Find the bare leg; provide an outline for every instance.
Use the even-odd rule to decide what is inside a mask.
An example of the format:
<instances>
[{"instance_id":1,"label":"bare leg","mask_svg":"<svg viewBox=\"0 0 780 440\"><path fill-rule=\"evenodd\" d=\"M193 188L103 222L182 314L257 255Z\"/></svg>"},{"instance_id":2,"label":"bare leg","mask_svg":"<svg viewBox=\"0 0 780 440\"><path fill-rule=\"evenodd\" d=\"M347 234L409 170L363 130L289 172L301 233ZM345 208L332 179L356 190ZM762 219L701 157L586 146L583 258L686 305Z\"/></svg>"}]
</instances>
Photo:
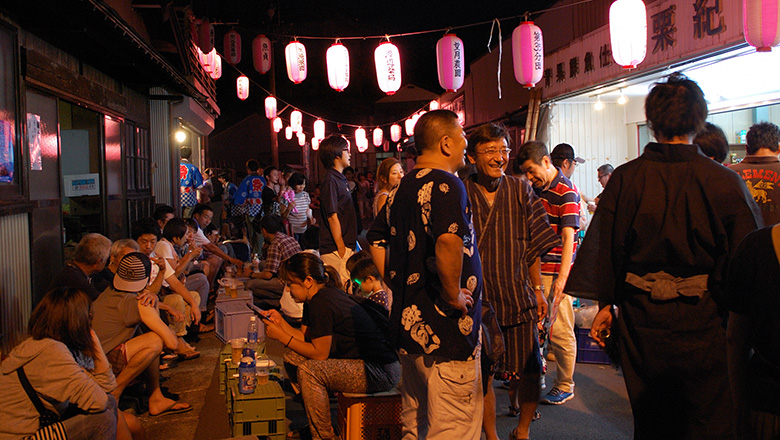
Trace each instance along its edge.
<instances>
[{"instance_id":1,"label":"bare leg","mask_svg":"<svg viewBox=\"0 0 780 440\"><path fill-rule=\"evenodd\" d=\"M116 378L117 386L112 393L118 400L126 387L143 372L149 368L151 364L155 364L155 368L158 369L159 355L163 346L162 339L154 333L146 333L127 341L125 346L126 350L127 364Z\"/></svg>"},{"instance_id":2,"label":"bare leg","mask_svg":"<svg viewBox=\"0 0 780 440\"><path fill-rule=\"evenodd\" d=\"M499 439L496 427L496 404L495 393L492 384L489 383L486 390L484 398L484 403L483 420L482 425L486 440L497 440Z\"/></svg>"},{"instance_id":3,"label":"bare leg","mask_svg":"<svg viewBox=\"0 0 780 440\"><path fill-rule=\"evenodd\" d=\"M132 440L146 440L145 431L141 423L137 417L129 413L125 412L119 412L123 417L119 417L119 419L123 419L126 424L129 431L132 436Z\"/></svg>"},{"instance_id":4,"label":"bare leg","mask_svg":"<svg viewBox=\"0 0 780 440\"><path fill-rule=\"evenodd\" d=\"M514 401L511 400L513 405L517 405L520 409L518 425L516 431L517 438L529 438L530 434L530 425L537 407L540 396L540 374L522 374L520 379L511 379L515 384L516 396ZM510 389L514 387L510 383Z\"/></svg>"}]
</instances>

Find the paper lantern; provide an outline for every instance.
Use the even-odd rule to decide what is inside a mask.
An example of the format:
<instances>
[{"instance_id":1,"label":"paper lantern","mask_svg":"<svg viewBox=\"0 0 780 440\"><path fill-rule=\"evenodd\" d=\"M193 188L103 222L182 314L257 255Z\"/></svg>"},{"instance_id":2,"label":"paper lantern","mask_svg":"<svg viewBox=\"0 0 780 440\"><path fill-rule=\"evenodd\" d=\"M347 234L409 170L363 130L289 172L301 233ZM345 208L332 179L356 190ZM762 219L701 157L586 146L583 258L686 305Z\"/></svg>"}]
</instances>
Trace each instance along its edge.
<instances>
[{"instance_id":1,"label":"paper lantern","mask_svg":"<svg viewBox=\"0 0 780 440\"><path fill-rule=\"evenodd\" d=\"M198 45L204 53L209 53L214 47L214 28L212 24L206 19L202 19L200 24L198 28Z\"/></svg>"},{"instance_id":2,"label":"paper lantern","mask_svg":"<svg viewBox=\"0 0 780 440\"><path fill-rule=\"evenodd\" d=\"M295 110L291 112L290 119L290 125L294 132L298 133L302 132L302 114L299 110Z\"/></svg>"},{"instance_id":3,"label":"paper lantern","mask_svg":"<svg viewBox=\"0 0 780 440\"><path fill-rule=\"evenodd\" d=\"M313 123L313 128L314 138L323 139L325 138L325 124L323 120L322 119L318 119Z\"/></svg>"},{"instance_id":4,"label":"paper lantern","mask_svg":"<svg viewBox=\"0 0 780 440\"><path fill-rule=\"evenodd\" d=\"M366 151L368 147L368 140L367 140L364 135L362 138L356 138L356 144L358 151L362 153Z\"/></svg>"},{"instance_id":5,"label":"paper lantern","mask_svg":"<svg viewBox=\"0 0 780 440\"><path fill-rule=\"evenodd\" d=\"M277 99L273 96L269 96L265 98L264 106L265 108L265 114L268 119L272 119L276 118L277 112Z\"/></svg>"},{"instance_id":6,"label":"paper lantern","mask_svg":"<svg viewBox=\"0 0 780 440\"><path fill-rule=\"evenodd\" d=\"M381 146L384 141L384 137L383 130L379 127L378 127L373 130L373 144L376 148L377 147Z\"/></svg>"},{"instance_id":7,"label":"paper lantern","mask_svg":"<svg viewBox=\"0 0 780 440\"><path fill-rule=\"evenodd\" d=\"M306 51L304 45L297 41L293 41L286 46L285 50L285 54L288 77L293 83L298 84L305 80L307 75L307 64Z\"/></svg>"},{"instance_id":8,"label":"paper lantern","mask_svg":"<svg viewBox=\"0 0 780 440\"><path fill-rule=\"evenodd\" d=\"M780 2L777 0L743 0L743 26L745 39L749 45L756 47L756 52L769 52L773 46L780 44Z\"/></svg>"},{"instance_id":9,"label":"paper lantern","mask_svg":"<svg viewBox=\"0 0 780 440\"><path fill-rule=\"evenodd\" d=\"M402 128L401 126L397 124L393 124L390 129L391 135L391 139L393 142L397 142L401 139L402 133Z\"/></svg>"},{"instance_id":10,"label":"paper lantern","mask_svg":"<svg viewBox=\"0 0 780 440\"><path fill-rule=\"evenodd\" d=\"M358 127L355 131L355 135L356 141L362 139L366 139L366 131L362 127Z\"/></svg>"},{"instance_id":11,"label":"paper lantern","mask_svg":"<svg viewBox=\"0 0 780 440\"><path fill-rule=\"evenodd\" d=\"M223 53L225 59L229 64L234 65L238 64L241 59L241 38L239 33L236 30L232 29L226 33L223 39L224 50Z\"/></svg>"},{"instance_id":12,"label":"paper lantern","mask_svg":"<svg viewBox=\"0 0 780 440\"><path fill-rule=\"evenodd\" d=\"M343 91L349 84L350 74L349 53L346 47L340 43L335 43L329 47L326 53L326 57L329 86L339 92Z\"/></svg>"},{"instance_id":13,"label":"paper lantern","mask_svg":"<svg viewBox=\"0 0 780 440\"><path fill-rule=\"evenodd\" d=\"M219 54L215 54L213 58L213 67L211 72L210 77L215 80L221 78L222 72L222 58Z\"/></svg>"},{"instance_id":14,"label":"paper lantern","mask_svg":"<svg viewBox=\"0 0 780 440\"><path fill-rule=\"evenodd\" d=\"M206 53L201 56L199 54L199 59L201 62L201 64L205 71L210 74L213 72L216 63L216 59L218 56L215 49L212 49L210 52Z\"/></svg>"},{"instance_id":15,"label":"paper lantern","mask_svg":"<svg viewBox=\"0 0 780 440\"><path fill-rule=\"evenodd\" d=\"M541 29L530 21L522 22L513 32L512 37L512 46L514 73L516 81L526 88L532 88L542 79L544 67L543 38Z\"/></svg>"},{"instance_id":16,"label":"paper lantern","mask_svg":"<svg viewBox=\"0 0 780 440\"><path fill-rule=\"evenodd\" d=\"M380 44L375 51L375 63L379 88L388 95L392 95L401 87L401 69L400 54L397 47L388 41Z\"/></svg>"},{"instance_id":17,"label":"paper lantern","mask_svg":"<svg viewBox=\"0 0 780 440\"><path fill-rule=\"evenodd\" d=\"M609 18L609 24L612 56L617 64L627 69L633 69L644 60L647 50L647 21L646 8L642 0L617 0L610 5Z\"/></svg>"},{"instance_id":18,"label":"paper lantern","mask_svg":"<svg viewBox=\"0 0 780 440\"><path fill-rule=\"evenodd\" d=\"M292 140L293 130L291 126L287 126L285 129L285 138L288 140Z\"/></svg>"},{"instance_id":19,"label":"paper lantern","mask_svg":"<svg viewBox=\"0 0 780 440\"><path fill-rule=\"evenodd\" d=\"M272 48L270 40L264 35L259 35L254 38L252 43L253 63L254 69L260 73L265 74L270 70L272 62Z\"/></svg>"},{"instance_id":20,"label":"paper lantern","mask_svg":"<svg viewBox=\"0 0 780 440\"><path fill-rule=\"evenodd\" d=\"M429 105L429 108L432 112L432 110L436 110L440 108L439 102L436 100L432 100Z\"/></svg>"},{"instance_id":21,"label":"paper lantern","mask_svg":"<svg viewBox=\"0 0 780 440\"><path fill-rule=\"evenodd\" d=\"M463 85L465 73L464 60L464 50L462 40L452 33L448 33L438 40L436 47L436 52L438 76L440 86L448 92L454 92Z\"/></svg>"},{"instance_id":22,"label":"paper lantern","mask_svg":"<svg viewBox=\"0 0 780 440\"><path fill-rule=\"evenodd\" d=\"M299 146L304 146L306 142L306 138L305 133L301 132L297 133L297 137Z\"/></svg>"},{"instance_id":23,"label":"paper lantern","mask_svg":"<svg viewBox=\"0 0 780 440\"><path fill-rule=\"evenodd\" d=\"M244 100L248 99L249 91L249 81L247 77L242 75L237 78L237 94L239 99Z\"/></svg>"},{"instance_id":24,"label":"paper lantern","mask_svg":"<svg viewBox=\"0 0 780 440\"><path fill-rule=\"evenodd\" d=\"M282 130L283 126L283 122L282 122L281 118L277 117L273 119L273 128L274 132L278 133Z\"/></svg>"},{"instance_id":25,"label":"paper lantern","mask_svg":"<svg viewBox=\"0 0 780 440\"><path fill-rule=\"evenodd\" d=\"M312 150L317 151L319 148L320 143L320 139L316 138L312 138L311 142Z\"/></svg>"},{"instance_id":26,"label":"paper lantern","mask_svg":"<svg viewBox=\"0 0 780 440\"><path fill-rule=\"evenodd\" d=\"M407 136L413 136L414 132L414 126L416 122L416 120L411 117L405 120L405 129Z\"/></svg>"}]
</instances>

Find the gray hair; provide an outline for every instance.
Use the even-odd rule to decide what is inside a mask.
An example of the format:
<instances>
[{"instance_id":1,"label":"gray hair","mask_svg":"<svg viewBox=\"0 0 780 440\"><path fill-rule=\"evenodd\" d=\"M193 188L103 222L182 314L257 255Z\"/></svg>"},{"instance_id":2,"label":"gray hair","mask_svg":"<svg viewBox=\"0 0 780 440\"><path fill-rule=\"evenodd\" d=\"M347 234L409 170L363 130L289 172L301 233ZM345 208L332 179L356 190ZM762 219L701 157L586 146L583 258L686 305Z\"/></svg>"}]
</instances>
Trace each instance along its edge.
<instances>
[{"instance_id":1,"label":"gray hair","mask_svg":"<svg viewBox=\"0 0 780 440\"><path fill-rule=\"evenodd\" d=\"M82 238L77 247L74 257L74 261L85 264L90 265L103 261L106 261L109 255L109 251L111 246L111 241L106 237L97 233L89 233Z\"/></svg>"},{"instance_id":2,"label":"gray hair","mask_svg":"<svg viewBox=\"0 0 780 440\"><path fill-rule=\"evenodd\" d=\"M130 248L135 252L139 252L140 250L139 246L136 241L132 239L127 238L115 241L111 246L110 251L110 255L113 259L118 256L123 249Z\"/></svg>"}]
</instances>

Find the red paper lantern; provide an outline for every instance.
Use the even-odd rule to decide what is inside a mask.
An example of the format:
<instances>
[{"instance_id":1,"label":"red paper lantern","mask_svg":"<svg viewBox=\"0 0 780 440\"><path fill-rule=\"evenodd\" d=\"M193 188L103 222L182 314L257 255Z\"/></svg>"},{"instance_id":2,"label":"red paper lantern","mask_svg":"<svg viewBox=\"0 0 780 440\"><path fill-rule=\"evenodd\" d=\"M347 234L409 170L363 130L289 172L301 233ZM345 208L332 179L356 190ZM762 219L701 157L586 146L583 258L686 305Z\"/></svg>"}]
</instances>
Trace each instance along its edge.
<instances>
[{"instance_id":1,"label":"red paper lantern","mask_svg":"<svg viewBox=\"0 0 780 440\"><path fill-rule=\"evenodd\" d=\"M272 50L271 41L264 35L259 35L252 41L253 63L254 69L260 73L263 74L267 73L270 69L272 64Z\"/></svg>"},{"instance_id":2,"label":"red paper lantern","mask_svg":"<svg viewBox=\"0 0 780 440\"><path fill-rule=\"evenodd\" d=\"M248 99L249 91L249 81L247 77L242 75L237 78L237 95L239 99L244 100Z\"/></svg>"},{"instance_id":3,"label":"red paper lantern","mask_svg":"<svg viewBox=\"0 0 780 440\"><path fill-rule=\"evenodd\" d=\"M273 128L274 132L278 133L282 130L283 126L283 122L282 122L281 118L277 117L273 119Z\"/></svg>"},{"instance_id":4,"label":"red paper lantern","mask_svg":"<svg viewBox=\"0 0 780 440\"><path fill-rule=\"evenodd\" d=\"M290 119L290 125L295 133L302 133L302 114L299 110L295 110L291 112Z\"/></svg>"},{"instance_id":5,"label":"red paper lantern","mask_svg":"<svg viewBox=\"0 0 780 440\"><path fill-rule=\"evenodd\" d=\"M304 45L297 41L293 41L286 46L285 51L285 55L288 77L293 83L298 84L305 80L307 75L307 64L306 51Z\"/></svg>"},{"instance_id":6,"label":"red paper lantern","mask_svg":"<svg viewBox=\"0 0 780 440\"><path fill-rule=\"evenodd\" d=\"M335 43L329 47L326 53L326 59L329 85L335 90L341 92L349 85L350 75L349 53L346 47L340 43Z\"/></svg>"},{"instance_id":7,"label":"red paper lantern","mask_svg":"<svg viewBox=\"0 0 780 440\"><path fill-rule=\"evenodd\" d=\"M756 48L756 52L769 52L773 46L780 44L780 2L777 0L743 0L743 26L745 38L748 44Z\"/></svg>"},{"instance_id":8,"label":"red paper lantern","mask_svg":"<svg viewBox=\"0 0 780 440\"><path fill-rule=\"evenodd\" d=\"M264 102L265 114L268 119L275 119L277 112L277 102L276 98L272 96L266 97Z\"/></svg>"},{"instance_id":9,"label":"red paper lantern","mask_svg":"<svg viewBox=\"0 0 780 440\"><path fill-rule=\"evenodd\" d=\"M617 0L610 6L609 17L609 23L612 55L616 63L627 69L633 69L644 60L647 50L647 18L645 4L640 0Z\"/></svg>"},{"instance_id":10,"label":"red paper lantern","mask_svg":"<svg viewBox=\"0 0 780 440\"><path fill-rule=\"evenodd\" d=\"M222 57L218 54L215 53L213 59L213 67L210 73L210 77L215 80L221 78L222 72Z\"/></svg>"},{"instance_id":11,"label":"red paper lantern","mask_svg":"<svg viewBox=\"0 0 780 440\"><path fill-rule=\"evenodd\" d=\"M372 136L373 134L373 144L376 148L377 147L381 146L384 141L384 137L383 131L380 127L376 127L373 131Z\"/></svg>"},{"instance_id":12,"label":"red paper lantern","mask_svg":"<svg viewBox=\"0 0 780 440\"><path fill-rule=\"evenodd\" d=\"M241 59L241 36L236 30L232 29L226 33L223 39L224 50L223 52L225 59L229 64L234 65L238 64Z\"/></svg>"},{"instance_id":13,"label":"red paper lantern","mask_svg":"<svg viewBox=\"0 0 780 440\"><path fill-rule=\"evenodd\" d=\"M397 124L393 124L391 127L391 139L393 142L397 142L401 139L402 133L402 128L401 126Z\"/></svg>"},{"instance_id":14,"label":"red paper lantern","mask_svg":"<svg viewBox=\"0 0 780 440\"><path fill-rule=\"evenodd\" d=\"M206 19L202 19L198 29L198 45L203 53L209 53L214 47L214 28L212 24Z\"/></svg>"},{"instance_id":15,"label":"red paper lantern","mask_svg":"<svg viewBox=\"0 0 780 440\"><path fill-rule=\"evenodd\" d=\"M388 95L392 95L401 87L401 67L400 54L397 47L388 41L380 44L375 51L375 63L379 88Z\"/></svg>"},{"instance_id":16,"label":"red paper lantern","mask_svg":"<svg viewBox=\"0 0 780 440\"><path fill-rule=\"evenodd\" d=\"M454 34L449 33L437 41L436 50L439 85L448 92L454 92L463 85L465 74L463 44L462 40Z\"/></svg>"},{"instance_id":17,"label":"red paper lantern","mask_svg":"<svg viewBox=\"0 0 780 440\"><path fill-rule=\"evenodd\" d=\"M530 21L522 22L513 32L512 37L513 60L515 79L522 85L527 88L533 88L541 79L543 75L544 65L543 41L542 32L540 28Z\"/></svg>"}]
</instances>

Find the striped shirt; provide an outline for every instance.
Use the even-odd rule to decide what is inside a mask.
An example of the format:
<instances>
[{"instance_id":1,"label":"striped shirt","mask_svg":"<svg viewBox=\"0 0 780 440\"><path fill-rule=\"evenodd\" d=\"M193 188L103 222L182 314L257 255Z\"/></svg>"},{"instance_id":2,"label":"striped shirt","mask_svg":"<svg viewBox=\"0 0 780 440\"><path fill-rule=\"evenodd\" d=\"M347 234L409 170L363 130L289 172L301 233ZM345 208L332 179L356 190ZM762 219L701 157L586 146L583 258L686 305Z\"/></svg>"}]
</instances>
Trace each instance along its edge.
<instances>
[{"instance_id":1,"label":"striped shirt","mask_svg":"<svg viewBox=\"0 0 780 440\"><path fill-rule=\"evenodd\" d=\"M547 212L550 224L557 235L562 238L562 228L569 227L574 228L575 232L579 229L579 206L580 198L571 181L562 174L561 170L557 168L557 174L547 189L537 191ZM542 257L542 275L555 275L559 272L563 246L559 245L552 249L549 253ZM573 245L576 254L576 240Z\"/></svg>"},{"instance_id":2,"label":"striped shirt","mask_svg":"<svg viewBox=\"0 0 780 440\"><path fill-rule=\"evenodd\" d=\"M296 234L301 234L307 231L307 222L308 218L307 214L311 202L309 194L305 191L302 191L294 195L295 208L290 210L287 216L287 219L290 225L292 232Z\"/></svg>"},{"instance_id":3,"label":"striped shirt","mask_svg":"<svg viewBox=\"0 0 780 440\"><path fill-rule=\"evenodd\" d=\"M500 182L492 205L488 204L474 174L465 184L473 211L473 220L479 253L482 261L485 299L493 305L500 325L508 326L536 320L537 301L531 285L529 267L536 258L560 244L560 240L550 226L542 201L533 191L529 184L515 177L507 176Z\"/></svg>"}]
</instances>

